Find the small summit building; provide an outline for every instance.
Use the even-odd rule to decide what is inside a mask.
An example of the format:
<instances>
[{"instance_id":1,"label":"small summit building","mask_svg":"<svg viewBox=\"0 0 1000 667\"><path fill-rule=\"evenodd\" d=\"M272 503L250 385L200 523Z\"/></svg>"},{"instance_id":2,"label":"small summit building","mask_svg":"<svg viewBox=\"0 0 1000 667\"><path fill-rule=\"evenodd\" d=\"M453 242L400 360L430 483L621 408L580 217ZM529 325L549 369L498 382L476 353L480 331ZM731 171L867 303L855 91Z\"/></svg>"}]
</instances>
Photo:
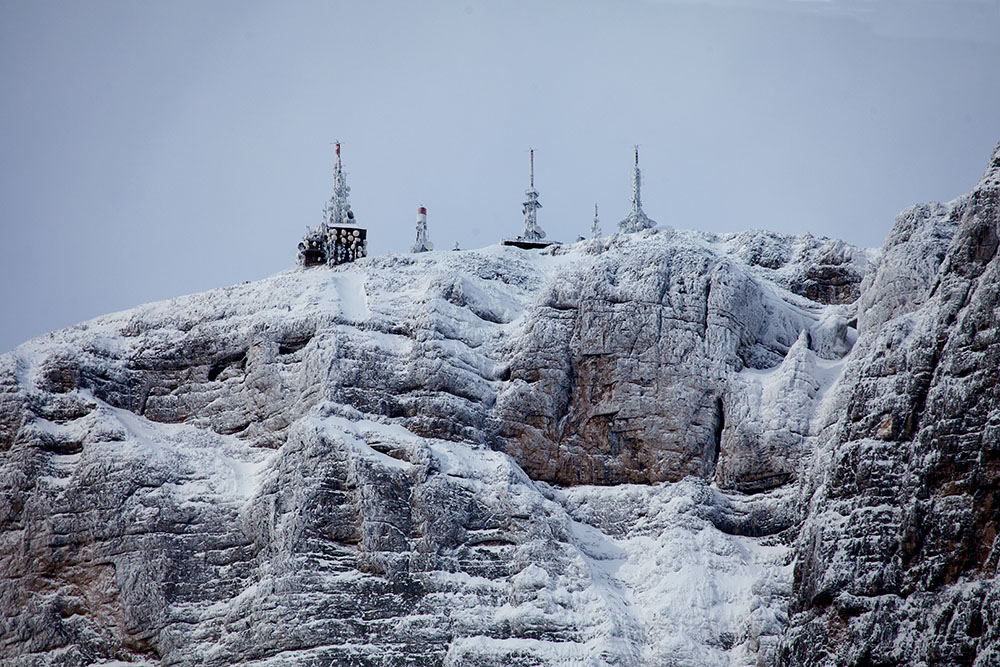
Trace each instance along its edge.
<instances>
[{"instance_id":1,"label":"small summit building","mask_svg":"<svg viewBox=\"0 0 1000 667\"><path fill-rule=\"evenodd\" d=\"M353 261L367 255L367 230L357 226L354 214L350 207L349 198L350 188L347 184L341 161L341 145L337 141L333 185L333 193L323 212L323 221L319 227L308 229L302 241L298 246L298 266L305 268L322 265L333 266Z\"/></svg>"}]
</instances>

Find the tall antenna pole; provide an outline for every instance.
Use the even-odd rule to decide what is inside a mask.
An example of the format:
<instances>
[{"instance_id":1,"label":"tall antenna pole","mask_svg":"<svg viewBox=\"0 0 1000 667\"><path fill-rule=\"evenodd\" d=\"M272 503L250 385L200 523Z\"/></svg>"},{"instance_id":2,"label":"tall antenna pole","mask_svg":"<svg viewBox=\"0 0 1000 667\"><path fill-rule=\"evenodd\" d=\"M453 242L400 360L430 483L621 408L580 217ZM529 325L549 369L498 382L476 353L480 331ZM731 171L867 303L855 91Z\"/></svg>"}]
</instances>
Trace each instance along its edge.
<instances>
[{"instance_id":1,"label":"tall antenna pole","mask_svg":"<svg viewBox=\"0 0 1000 667\"><path fill-rule=\"evenodd\" d=\"M327 208L327 227L341 226L345 224L354 224L355 220L349 202L350 187L346 182L346 177L343 171L341 157L341 144L338 140L335 144L335 165L333 175L333 193Z\"/></svg>"},{"instance_id":2,"label":"tall antenna pole","mask_svg":"<svg viewBox=\"0 0 1000 667\"><path fill-rule=\"evenodd\" d=\"M519 238L529 241L535 242L539 241L545 237L545 232L537 225L537 209L543 207L538 200L539 194L534 186L533 149L530 149L529 166L529 172L530 186L525 193L526 199L523 204L524 222L524 227L522 234Z\"/></svg>"},{"instance_id":3,"label":"tall antenna pole","mask_svg":"<svg viewBox=\"0 0 1000 667\"><path fill-rule=\"evenodd\" d=\"M634 166L632 172L632 193L630 211L626 218L619 223L620 232L627 233L635 232L655 227L656 223L652 220L643 212L641 204L641 172L638 163L639 158L638 149L638 145L634 145Z\"/></svg>"},{"instance_id":4,"label":"tall antenna pole","mask_svg":"<svg viewBox=\"0 0 1000 667\"><path fill-rule=\"evenodd\" d=\"M633 187L632 214L635 214L641 211L641 199L640 195L641 181L641 173L638 164L638 145L634 145L634 165L632 181L633 181Z\"/></svg>"}]
</instances>

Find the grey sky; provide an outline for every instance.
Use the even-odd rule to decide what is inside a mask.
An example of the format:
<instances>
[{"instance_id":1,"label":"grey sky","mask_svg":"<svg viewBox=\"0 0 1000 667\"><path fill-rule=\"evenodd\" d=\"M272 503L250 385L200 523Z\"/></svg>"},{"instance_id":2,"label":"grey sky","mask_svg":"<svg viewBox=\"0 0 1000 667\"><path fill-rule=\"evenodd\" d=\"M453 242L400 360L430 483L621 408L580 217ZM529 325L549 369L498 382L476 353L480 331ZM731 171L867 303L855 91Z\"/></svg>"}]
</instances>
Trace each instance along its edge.
<instances>
[{"instance_id":1,"label":"grey sky","mask_svg":"<svg viewBox=\"0 0 1000 667\"><path fill-rule=\"evenodd\" d=\"M536 181L543 205L538 221L551 237L569 242L588 230L596 200L606 234L627 211L631 144L640 143L645 211L661 224L723 232L754 227L840 237L861 245L880 246L897 210L919 201L952 199L975 185L1000 134L1000 4L995 0L772 2L759 1L537 2L49 2L0 0L0 202L0 353L44 331L140 303L261 277L291 267L303 227L316 223L330 190L331 142L341 139L355 212L369 231L371 253L403 252L412 241L416 206L427 205L430 237L440 247L481 247L520 230L528 147L536 148Z\"/></svg>"}]
</instances>

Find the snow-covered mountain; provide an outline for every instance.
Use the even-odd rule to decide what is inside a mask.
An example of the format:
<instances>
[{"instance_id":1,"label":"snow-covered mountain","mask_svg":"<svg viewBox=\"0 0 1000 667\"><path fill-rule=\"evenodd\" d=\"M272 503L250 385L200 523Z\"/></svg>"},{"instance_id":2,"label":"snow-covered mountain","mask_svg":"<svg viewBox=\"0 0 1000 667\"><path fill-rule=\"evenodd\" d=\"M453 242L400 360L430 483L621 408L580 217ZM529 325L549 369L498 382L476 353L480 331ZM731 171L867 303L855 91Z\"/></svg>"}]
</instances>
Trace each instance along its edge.
<instances>
[{"instance_id":1,"label":"snow-covered mountain","mask_svg":"<svg viewBox=\"0 0 1000 667\"><path fill-rule=\"evenodd\" d=\"M509 247L366 258L334 269L314 268L112 314L30 341L0 359L0 660L11 665L80 665L123 662L171 665L526 665L995 664L1000 658L1000 588L996 585L1000 430L997 225L1000 208L1000 146L976 191L954 202L914 207L901 214L882 251L858 249L839 241L752 231L734 235L652 230L533 252Z\"/></svg>"}]
</instances>

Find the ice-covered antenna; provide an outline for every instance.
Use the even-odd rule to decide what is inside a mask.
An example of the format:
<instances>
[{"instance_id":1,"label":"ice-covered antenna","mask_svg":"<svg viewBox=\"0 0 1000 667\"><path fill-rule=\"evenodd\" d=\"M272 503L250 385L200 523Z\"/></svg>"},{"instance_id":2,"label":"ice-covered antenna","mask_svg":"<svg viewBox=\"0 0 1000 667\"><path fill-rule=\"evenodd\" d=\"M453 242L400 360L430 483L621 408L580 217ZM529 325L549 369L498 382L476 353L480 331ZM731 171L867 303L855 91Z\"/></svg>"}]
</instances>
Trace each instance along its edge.
<instances>
[{"instance_id":1,"label":"ice-covered antenna","mask_svg":"<svg viewBox=\"0 0 1000 667\"><path fill-rule=\"evenodd\" d=\"M634 145L634 154L633 185L633 210L641 210L641 199L640 195L641 181L641 173L638 164L638 145Z\"/></svg>"},{"instance_id":2,"label":"ice-covered antenna","mask_svg":"<svg viewBox=\"0 0 1000 667\"><path fill-rule=\"evenodd\" d=\"M632 194L630 211L626 218L619 223L620 230L625 233L635 232L655 227L656 223L647 216L643 211L641 205L641 172L638 165L639 156L638 153L638 144L634 145L634 166L632 172Z\"/></svg>"},{"instance_id":3,"label":"ice-covered antenna","mask_svg":"<svg viewBox=\"0 0 1000 667\"><path fill-rule=\"evenodd\" d=\"M342 172L341 153L341 144L338 140L335 144L335 174L339 174Z\"/></svg>"},{"instance_id":4,"label":"ice-covered antenna","mask_svg":"<svg viewBox=\"0 0 1000 667\"><path fill-rule=\"evenodd\" d=\"M534 186L533 149L530 149L529 166L529 180L530 186L525 193L526 199L523 203L524 223L524 228L519 238L525 240L535 242L539 241L545 237L545 232L537 225L537 209L543 207L538 200L538 193Z\"/></svg>"},{"instance_id":5,"label":"ice-covered antenna","mask_svg":"<svg viewBox=\"0 0 1000 667\"><path fill-rule=\"evenodd\" d=\"M593 223L591 229L593 239L596 240L600 238L601 234L601 230L599 222L598 205L599 204L595 203L594 210L594 214Z\"/></svg>"},{"instance_id":6,"label":"ice-covered antenna","mask_svg":"<svg viewBox=\"0 0 1000 667\"><path fill-rule=\"evenodd\" d=\"M434 244L427 239L427 212L425 206L419 206L417 211L416 232L416 240L413 246L411 246L411 253L418 253L433 250Z\"/></svg>"},{"instance_id":7,"label":"ice-covered antenna","mask_svg":"<svg viewBox=\"0 0 1000 667\"><path fill-rule=\"evenodd\" d=\"M354 224L355 220L349 202L350 187L346 184L346 176L343 171L341 157L341 144L338 140L335 144L335 164L333 172L333 193L327 206L326 221L326 227L332 227L341 226L347 224Z\"/></svg>"}]
</instances>

